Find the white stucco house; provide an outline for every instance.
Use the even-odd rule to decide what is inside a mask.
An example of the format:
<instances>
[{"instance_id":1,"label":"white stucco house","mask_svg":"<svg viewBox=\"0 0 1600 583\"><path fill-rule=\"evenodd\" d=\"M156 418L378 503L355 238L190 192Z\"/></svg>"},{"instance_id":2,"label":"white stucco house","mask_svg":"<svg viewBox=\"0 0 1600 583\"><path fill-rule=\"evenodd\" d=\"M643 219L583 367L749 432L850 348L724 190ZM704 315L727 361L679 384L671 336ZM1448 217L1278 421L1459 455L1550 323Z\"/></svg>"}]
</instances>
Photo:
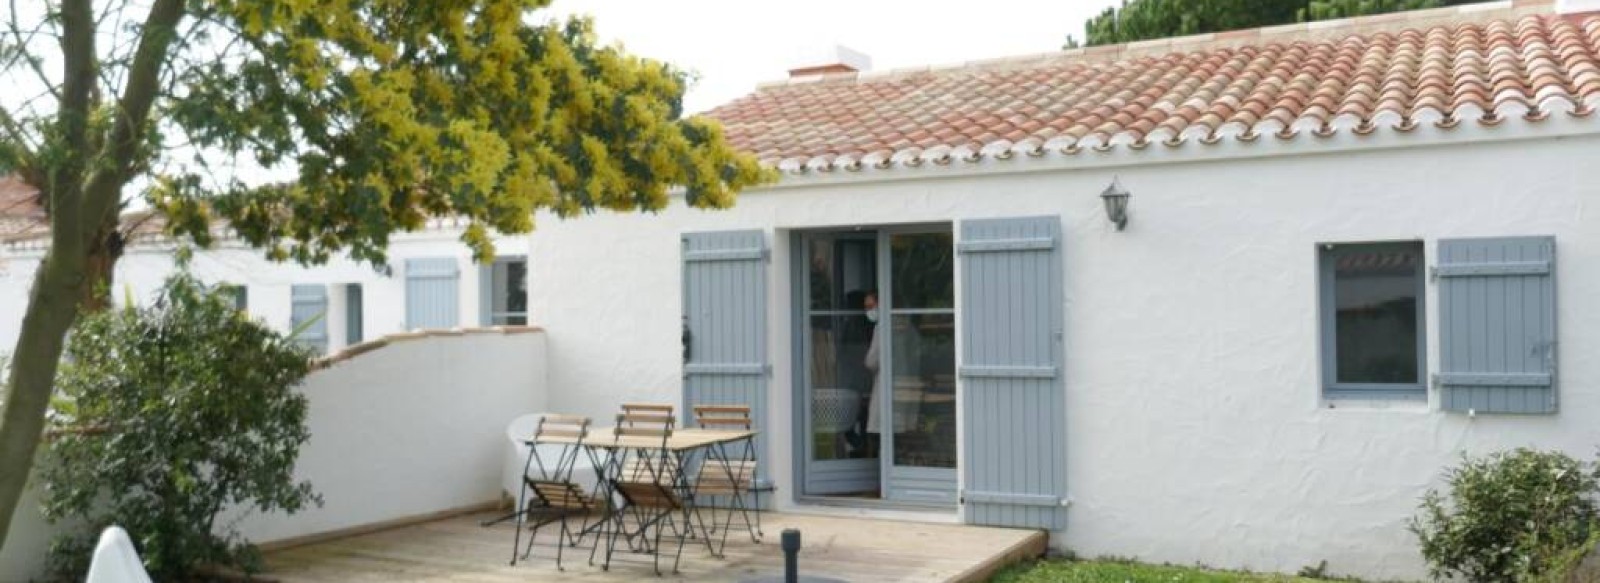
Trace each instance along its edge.
<instances>
[{"instance_id":1,"label":"white stucco house","mask_svg":"<svg viewBox=\"0 0 1600 583\"><path fill-rule=\"evenodd\" d=\"M231 287L240 308L285 333L319 315L301 334L301 339L327 352L393 333L423 328L440 329L526 324L526 237L496 236L497 259L490 265L478 265L460 239L463 227L443 219L418 232L397 235L389 247L388 273L344 257L313 267L270 261L260 252L223 233L212 249L195 251L190 270L206 283ZM8 352L15 344L35 274L49 244L43 213L29 189L13 179L0 182L0 352ZM112 297L118 303L130 296L141 302L151 297L175 268L175 242L163 235L155 221L138 225L144 215L136 212L125 219L129 242L115 269Z\"/></svg>"},{"instance_id":2,"label":"white stucco house","mask_svg":"<svg viewBox=\"0 0 1600 583\"><path fill-rule=\"evenodd\" d=\"M1326 561L1331 572L1380 579L1418 579L1427 572L1406 525L1420 498L1460 457L1529 445L1591 459L1600 443L1600 314L1587 306L1600 292L1600 177L1600 2L1517 0L1348 20L1162 40L916 70L872 72L855 52L795 69L792 77L712 111L734 143L781 170L782 178L719 212L674 206L657 214L599 214L569 222L545 216L532 236L500 245L502 255L525 255L526 308L500 314L497 272L471 267L454 234L430 232L391 247L393 278L348 263L308 270L259 262L254 252L224 245L197 257L194 269L210 282L246 284L246 309L286 328L295 322L295 284L325 290L329 348L341 345L340 291L361 283L362 336L520 316L535 327L502 334L424 334L318 371L307 382L314 436L298 468L328 494L328 506L293 519L268 517L247 529L260 539L315 535L427 515L499 497L506 420L532 410L588 415L605 426L622 402L747 403L757 416L763 497L777 509L1046 529L1052 546L1085 555L1287 572ZM38 249L9 244L0 254L0 326L19 308ZM142 291L171 266L162 242L131 246L116 277ZM36 546L7 549L18 566L47 539L37 519L21 528Z\"/></svg>"},{"instance_id":3,"label":"white stucco house","mask_svg":"<svg viewBox=\"0 0 1600 583\"><path fill-rule=\"evenodd\" d=\"M1291 572L1326 560L1335 573L1414 579L1426 573L1406 524L1421 497L1460 456L1530 445L1592 458L1600 440L1600 316L1587 305L1600 293L1600 174L1600 18L1588 4L1518 1L1148 42L907 71L869 72L851 59L816 64L711 112L733 141L783 171L778 184L744 193L735 208L541 221L529 251L529 314L548 334L549 409L607 420L621 401L747 403L761 419L763 472L780 510L846 507L929 519L1049 529L1052 545L1080 553Z\"/></svg>"}]
</instances>

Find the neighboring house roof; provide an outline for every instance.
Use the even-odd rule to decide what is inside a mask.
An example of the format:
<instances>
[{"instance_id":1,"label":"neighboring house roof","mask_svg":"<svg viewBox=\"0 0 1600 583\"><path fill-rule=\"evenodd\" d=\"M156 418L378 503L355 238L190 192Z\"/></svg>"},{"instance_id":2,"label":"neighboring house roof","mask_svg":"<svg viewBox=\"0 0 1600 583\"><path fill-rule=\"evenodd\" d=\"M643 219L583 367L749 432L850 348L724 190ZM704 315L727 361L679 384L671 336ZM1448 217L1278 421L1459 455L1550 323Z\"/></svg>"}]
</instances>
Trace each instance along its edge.
<instances>
[{"instance_id":1,"label":"neighboring house roof","mask_svg":"<svg viewBox=\"0 0 1600 583\"><path fill-rule=\"evenodd\" d=\"M951 67L882 73L847 73L802 77L763 86L754 93L710 111L735 146L754 153L765 163L792 172L891 166L1053 152L1072 156L1089 149L1161 147L1263 139L1303 140L1348 131L1363 137L1376 131L1409 132L1428 124L1445 132L1463 123L1493 127L1512 117L1535 121L1554 115L1589 118L1600 105L1600 15L1528 14L1524 4L1505 3L1498 12L1457 8L1083 49ZM1549 3L1529 2L1544 13ZM1389 27L1372 33L1374 23Z\"/></svg>"},{"instance_id":2,"label":"neighboring house roof","mask_svg":"<svg viewBox=\"0 0 1600 583\"><path fill-rule=\"evenodd\" d=\"M46 224L47 219L45 211L38 199L38 191L15 176L0 176L0 241L5 241Z\"/></svg>"}]
</instances>

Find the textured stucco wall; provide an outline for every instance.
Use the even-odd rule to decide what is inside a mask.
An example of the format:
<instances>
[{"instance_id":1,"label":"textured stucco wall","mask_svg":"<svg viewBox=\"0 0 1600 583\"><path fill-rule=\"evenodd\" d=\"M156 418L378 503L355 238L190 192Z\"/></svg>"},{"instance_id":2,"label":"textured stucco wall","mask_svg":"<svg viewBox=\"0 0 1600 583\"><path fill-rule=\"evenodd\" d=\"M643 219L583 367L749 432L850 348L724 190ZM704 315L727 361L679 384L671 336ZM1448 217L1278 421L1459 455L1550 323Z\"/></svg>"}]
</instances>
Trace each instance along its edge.
<instances>
[{"instance_id":1,"label":"textured stucco wall","mask_svg":"<svg viewBox=\"0 0 1600 583\"><path fill-rule=\"evenodd\" d=\"M274 263L263 258L263 252L234 245L195 253L190 270L204 282L249 285L248 311L280 331L290 331L291 287L297 284L341 285L355 283L363 284L364 336L369 339L403 330L405 315L405 262L406 258L456 257L461 266L460 321L463 326L477 326L479 319L479 276L469 250L449 231L397 236L389 248L389 264L394 272L389 277L376 272L371 266L340 257L324 265L307 268L291 263ZM38 261L38 252L0 258L0 354L9 353L14 347ZM112 300L121 303L129 292L142 303L152 296L175 267L171 250L167 248L133 247L117 264ZM337 348L345 344L341 289L330 289L329 348ZM524 237L497 237L496 242L499 255L525 255L528 243Z\"/></svg>"},{"instance_id":2,"label":"textured stucco wall","mask_svg":"<svg viewBox=\"0 0 1600 583\"><path fill-rule=\"evenodd\" d=\"M1459 455L1527 445L1592 456L1600 439L1600 342L1600 225L1588 210L1600 197L1592 165L1600 151L1600 137L1590 136L1301 155L866 183L846 181L747 193L733 211L708 212L675 207L657 215L601 215L563 222L545 216L531 240L530 309L549 335L551 410L606 418L625 400L681 401L679 233L702 230L763 228L773 235L769 320L771 452L780 506L793 507L788 233L793 229L1038 215L1060 215L1064 228L1066 408L1070 496L1069 526L1051 542L1087 555L1116 554L1150 560L1286 571L1327 560L1332 571L1374 577L1420 577L1425 573L1405 524L1421 495ZM1469 417L1440 413L1434 404L1323 403L1319 393L1316 243L1421 239L1431 260L1439 237L1554 235L1558 238L1561 413L1550 417ZM1130 226L1119 234L1107 223L1097 195L1116 173L1133 193ZM1429 366L1438 363L1434 287L1428 286ZM884 171L910 176L957 174L930 168Z\"/></svg>"},{"instance_id":3,"label":"textured stucco wall","mask_svg":"<svg viewBox=\"0 0 1600 583\"><path fill-rule=\"evenodd\" d=\"M244 511L224 514L219 523L238 523L241 532L255 542L262 543L446 511L499 500L502 468L506 449L505 427L516 416L546 409L545 335L536 331L511 334L492 332L402 340L311 374L300 389L309 399L309 441L302 447L296 470L298 478L311 481L326 503L292 516ZM20 582L43 575L45 553L54 531L40 516L34 491L23 500L0 561L0 583Z\"/></svg>"}]
</instances>

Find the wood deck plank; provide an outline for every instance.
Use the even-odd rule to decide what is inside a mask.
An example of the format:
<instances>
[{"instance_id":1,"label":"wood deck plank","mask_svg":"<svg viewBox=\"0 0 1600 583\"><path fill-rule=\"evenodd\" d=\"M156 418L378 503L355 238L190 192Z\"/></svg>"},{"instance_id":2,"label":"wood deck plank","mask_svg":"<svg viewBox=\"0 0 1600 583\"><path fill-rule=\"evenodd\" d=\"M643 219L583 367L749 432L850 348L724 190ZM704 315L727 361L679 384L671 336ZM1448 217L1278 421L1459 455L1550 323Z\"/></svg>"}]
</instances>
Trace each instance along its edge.
<instances>
[{"instance_id":1,"label":"wood deck plank","mask_svg":"<svg viewBox=\"0 0 1600 583\"><path fill-rule=\"evenodd\" d=\"M694 541L687 541L679 574L663 577L673 581L734 581L781 574L783 562L777 534L786 528L800 528L804 538L800 561L802 573L853 581L981 581L1001 566L1044 552L1045 533L1035 531L793 514L767 513L762 518L767 541L753 545L740 529L730 534L724 558L711 557ZM542 531L532 559L509 566L513 533L509 523L483 529L477 523L492 512L446 519L268 552L266 578L287 583L393 581L428 581L487 583L569 580L603 582L631 581L653 575L649 555L618 553L609 572L588 565L588 547L567 548L564 573L554 569L553 530ZM664 569L670 569L670 557L663 557Z\"/></svg>"}]
</instances>

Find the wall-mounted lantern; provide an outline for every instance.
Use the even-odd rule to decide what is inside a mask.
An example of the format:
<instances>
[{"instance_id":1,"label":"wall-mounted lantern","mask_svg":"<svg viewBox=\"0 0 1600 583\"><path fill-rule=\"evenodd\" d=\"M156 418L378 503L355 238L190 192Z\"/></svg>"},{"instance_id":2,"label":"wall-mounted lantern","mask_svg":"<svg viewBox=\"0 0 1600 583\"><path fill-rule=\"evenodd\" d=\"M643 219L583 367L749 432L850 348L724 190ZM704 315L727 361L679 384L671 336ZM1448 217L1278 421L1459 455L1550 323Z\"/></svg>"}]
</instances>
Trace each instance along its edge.
<instances>
[{"instance_id":1,"label":"wall-mounted lantern","mask_svg":"<svg viewBox=\"0 0 1600 583\"><path fill-rule=\"evenodd\" d=\"M1100 195L1103 200L1108 220L1113 223L1118 231L1123 231L1128 221L1127 207L1131 194L1120 183L1115 176L1113 182Z\"/></svg>"}]
</instances>

